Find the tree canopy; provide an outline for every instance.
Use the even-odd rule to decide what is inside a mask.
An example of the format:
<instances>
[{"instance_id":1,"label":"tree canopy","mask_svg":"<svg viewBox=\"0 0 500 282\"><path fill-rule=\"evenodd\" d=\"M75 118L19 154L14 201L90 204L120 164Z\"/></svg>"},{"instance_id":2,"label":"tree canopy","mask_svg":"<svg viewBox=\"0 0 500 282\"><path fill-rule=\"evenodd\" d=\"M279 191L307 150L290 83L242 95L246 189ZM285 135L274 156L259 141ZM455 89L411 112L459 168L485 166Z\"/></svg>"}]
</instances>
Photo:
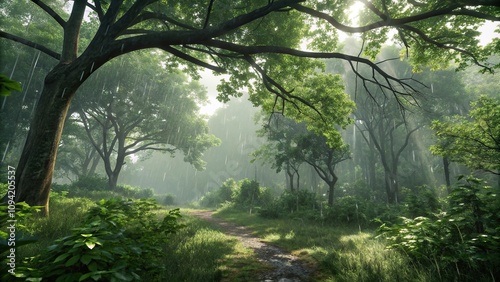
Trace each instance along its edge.
<instances>
[{"instance_id":1,"label":"tree canopy","mask_svg":"<svg viewBox=\"0 0 500 282\"><path fill-rule=\"evenodd\" d=\"M449 157L450 160L464 164L473 169L479 169L488 171L495 174L500 174L500 100L481 95L478 100L471 103L471 110L468 117L457 115L448 118L444 121L433 121L433 128L438 138L439 143L431 148L433 153Z\"/></svg>"}]
</instances>

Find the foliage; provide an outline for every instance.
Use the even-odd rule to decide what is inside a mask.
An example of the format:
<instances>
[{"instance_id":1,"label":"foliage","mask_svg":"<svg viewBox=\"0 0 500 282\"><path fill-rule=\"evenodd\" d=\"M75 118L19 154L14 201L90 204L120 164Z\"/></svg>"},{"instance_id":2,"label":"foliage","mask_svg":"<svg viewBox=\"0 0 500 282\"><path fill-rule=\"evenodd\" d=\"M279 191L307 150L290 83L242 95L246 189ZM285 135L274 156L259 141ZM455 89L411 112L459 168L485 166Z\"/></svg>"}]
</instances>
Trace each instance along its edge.
<instances>
[{"instance_id":1,"label":"foliage","mask_svg":"<svg viewBox=\"0 0 500 282\"><path fill-rule=\"evenodd\" d=\"M471 109L467 118L463 116L454 116L443 122L439 121L434 121L432 127L436 134L439 143L431 147L431 151L435 154L449 157L450 160L464 164L473 169L481 169L498 174L500 170L500 131L500 100L481 95L478 100L471 103Z\"/></svg>"},{"instance_id":2,"label":"foliage","mask_svg":"<svg viewBox=\"0 0 500 282\"><path fill-rule=\"evenodd\" d=\"M204 195L200 201L200 205L206 207L219 207L227 203L231 203L240 208L252 207L265 205L273 199L269 189L260 186L258 182L254 180L244 179L237 182L233 179L229 177L218 189Z\"/></svg>"},{"instance_id":3,"label":"foliage","mask_svg":"<svg viewBox=\"0 0 500 282\"><path fill-rule=\"evenodd\" d=\"M164 205L168 205L166 206L173 205L174 205L176 200L175 201L175 196L171 194L167 194L163 196L161 202Z\"/></svg>"},{"instance_id":4,"label":"foliage","mask_svg":"<svg viewBox=\"0 0 500 282\"><path fill-rule=\"evenodd\" d=\"M87 175L79 177L77 181L72 183L71 185L71 189L75 189L76 188L89 191L100 191L109 190L108 185L108 180L105 178L101 176L97 175Z\"/></svg>"},{"instance_id":5,"label":"foliage","mask_svg":"<svg viewBox=\"0 0 500 282\"><path fill-rule=\"evenodd\" d=\"M6 75L0 74L0 96L8 96L10 95L12 91L16 91L20 92L22 89L21 85L19 82L9 79Z\"/></svg>"},{"instance_id":6,"label":"foliage","mask_svg":"<svg viewBox=\"0 0 500 282\"><path fill-rule=\"evenodd\" d=\"M151 200L131 200L112 199L108 200L101 200L96 207L91 208L87 213L83 226L74 229L70 235L60 239L45 252L33 259L31 271L20 275L33 278L38 277L51 280L57 278L57 281L89 281L93 280L120 281L140 280L139 271L155 272L162 270L162 265L156 265L154 259L161 250L160 244L167 239L166 235L174 233L184 226L176 222L180 215L179 209L169 211L160 222L156 217L153 211L159 207Z\"/></svg>"},{"instance_id":7,"label":"foliage","mask_svg":"<svg viewBox=\"0 0 500 282\"><path fill-rule=\"evenodd\" d=\"M440 203L434 190L426 185L418 186L408 192L403 201L403 205L406 207L408 216L414 218L420 216L429 217L433 217L440 207Z\"/></svg>"},{"instance_id":8,"label":"foliage","mask_svg":"<svg viewBox=\"0 0 500 282\"><path fill-rule=\"evenodd\" d=\"M91 176L82 176L76 181L70 184L56 184L52 185L52 191L66 194L70 197L84 197L96 200L118 197L141 199L153 198L154 194L153 189L149 188L144 188L123 184L117 186L114 190L109 190L107 179L97 175Z\"/></svg>"},{"instance_id":9,"label":"foliage","mask_svg":"<svg viewBox=\"0 0 500 282\"><path fill-rule=\"evenodd\" d=\"M36 239L30 236L28 227L26 226L26 222L32 217L34 213L40 211L41 207L33 207L23 202L16 203L12 205L7 202L0 204L0 254L2 257L2 264L5 264L5 261L9 262L9 258L3 253L10 252L11 248L17 248L24 245L36 242ZM17 255L14 252L14 261Z\"/></svg>"},{"instance_id":10,"label":"foliage","mask_svg":"<svg viewBox=\"0 0 500 282\"><path fill-rule=\"evenodd\" d=\"M483 186L481 181L472 177L468 177L465 182L457 186L448 197L449 205L448 211L439 214L432 218L422 216L414 218L402 218L402 223L390 225L384 223L380 228L381 236L387 239L389 243L389 248L400 249L419 262L433 269L434 274L444 280L476 281L481 277L486 280L499 275L500 259L500 230L499 226L500 218L499 200L497 194L493 193L489 187Z\"/></svg>"},{"instance_id":11,"label":"foliage","mask_svg":"<svg viewBox=\"0 0 500 282\"><path fill-rule=\"evenodd\" d=\"M262 217L267 218L276 218L289 216L298 214L298 216L305 214L314 214L319 213L320 204L316 197L315 193L305 190L299 190L297 191L284 191L279 197L275 199L270 203L260 209L258 214Z\"/></svg>"}]
</instances>

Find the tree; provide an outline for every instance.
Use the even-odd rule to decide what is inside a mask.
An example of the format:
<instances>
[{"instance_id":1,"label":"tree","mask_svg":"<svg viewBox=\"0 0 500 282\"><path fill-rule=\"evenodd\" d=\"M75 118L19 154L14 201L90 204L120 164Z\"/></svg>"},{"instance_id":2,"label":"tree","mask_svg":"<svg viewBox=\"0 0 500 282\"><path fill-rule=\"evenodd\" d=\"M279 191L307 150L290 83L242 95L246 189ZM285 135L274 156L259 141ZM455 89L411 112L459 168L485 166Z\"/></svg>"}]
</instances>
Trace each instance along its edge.
<instances>
[{"instance_id":1,"label":"tree","mask_svg":"<svg viewBox=\"0 0 500 282\"><path fill-rule=\"evenodd\" d=\"M278 172L285 169L290 178L290 191L295 191L293 183L293 176L299 173L298 167L303 163L309 164L323 181L327 184L329 189L328 204L332 207L334 200L334 189L338 178L335 172L335 166L350 157L348 145L342 144L332 148L326 136L309 131L305 123L297 123L291 119L278 114L273 114L268 125L264 126L261 134L266 135L268 139L269 143L263 145L254 155L258 157L267 159ZM301 179L297 176L297 184ZM293 171L289 172L291 166Z\"/></svg>"},{"instance_id":2,"label":"tree","mask_svg":"<svg viewBox=\"0 0 500 282\"><path fill-rule=\"evenodd\" d=\"M416 111L411 117L403 115L403 109L408 109L418 102L417 97L404 97L398 100L392 99L383 91L380 92L365 86L356 88L354 92L375 93L379 95L359 95L355 93L357 109L354 113L356 117L357 121L355 125L368 145L377 151L384 171L385 187L388 203L398 203L399 199L399 173L398 171L402 154L407 147L412 136L423 125L416 122ZM399 75L404 76L411 73L410 65L405 62L390 60L397 55L397 50L393 47L387 47L382 49L378 59L385 64L381 64L381 68L387 69L387 72L393 75ZM354 71L357 72L370 72L370 69L361 68ZM414 89L418 89L419 85L415 82Z\"/></svg>"},{"instance_id":3,"label":"tree","mask_svg":"<svg viewBox=\"0 0 500 282\"><path fill-rule=\"evenodd\" d=\"M300 177L299 168L304 161L301 156L301 149L297 143L299 136L308 130L304 124L298 124L294 121L280 114L276 113L271 116L268 124L263 126L263 128L257 133L262 137L266 136L268 141L252 154L256 159L262 159L266 162L271 164L271 168L275 169L277 173L285 170L286 183L292 193L300 188Z\"/></svg>"},{"instance_id":4,"label":"tree","mask_svg":"<svg viewBox=\"0 0 500 282\"><path fill-rule=\"evenodd\" d=\"M472 62L488 68L493 67L484 61L486 52L496 52L499 47L481 48L477 40L477 26L486 19L498 21L498 1L489 0L475 1L431 1L409 4L405 1L387 1L363 2L366 8L360 26L351 26L343 21L349 1L323 2L296 0L260 1L212 1L201 3L197 1L160 1L156 0L126 1L74 0L69 16L65 15L50 1L32 0L33 4L43 10L62 29L63 39L58 41L59 52L28 36L16 35L16 31L0 31L0 37L33 47L55 58L59 62L47 75L16 172L17 188L16 200L44 206L47 213L50 185L63 125L71 102L78 88L95 71L113 58L142 49L158 48L168 53L167 64L173 66L179 62L196 65L233 75L220 86L220 99L225 100L239 88L247 87L252 95L268 90L284 101L295 105L308 102L293 94L285 86L290 79L276 80L282 72L299 82L308 70L312 71L317 65L308 63L304 58L335 58L368 65L383 77L384 81L376 81L370 77L363 77L364 83L374 83L397 94L407 94L410 87L406 82L386 73L369 59L333 52L337 41L336 30L354 33L363 33L370 42L368 50L372 55L386 38L389 30L395 30L417 65L425 64L444 65L455 59L462 65ZM92 32L80 34L86 11L90 12L89 17L96 27ZM302 42L311 42L311 51L299 50Z\"/></svg>"},{"instance_id":5,"label":"tree","mask_svg":"<svg viewBox=\"0 0 500 282\"><path fill-rule=\"evenodd\" d=\"M167 72L158 65L158 59L143 56L127 56L127 60L121 62L111 63L105 71L119 79L113 80L106 76L99 82L90 80L92 87L85 87L81 90L90 92L76 98L76 122L80 123L86 132L88 139L102 160L108 179L109 188L114 190L120 173L127 158L145 151L159 151L173 154L177 151L182 151L186 160L199 170L203 169L204 163L201 157L204 151L210 147L217 144L219 140L214 135L209 135L206 121L198 115L198 102L206 100L206 90L196 82L188 82L186 76L181 73ZM141 68L132 73L129 70L140 62Z\"/></svg>"},{"instance_id":6,"label":"tree","mask_svg":"<svg viewBox=\"0 0 500 282\"><path fill-rule=\"evenodd\" d=\"M499 175L499 187L500 185L500 100L481 95L478 100L471 103L471 110L469 113L469 118L462 116L454 116L445 121L434 121L432 127L438 138L438 143L430 148L434 154L448 156L451 161L458 162L464 164L470 168L488 171L488 172Z\"/></svg>"},{"instance_id":7,"label":"tree","mask_svg":"<svg viewBox=\"0 0 500 282\"><path fill-rule=\"evenodd\" d=\"M336 165L341 162L350 158L349 147L344 144L334 148L330 147L327 139L324 135L320 135L310 132L307 134L301 136L300 140L298 140L297 147L301 149L301 158L308 164L312 166L319 176L328 186L328 205L333 207L334 199L334 191L338 178L335 171Z\"/></svg>"}]
</instances>

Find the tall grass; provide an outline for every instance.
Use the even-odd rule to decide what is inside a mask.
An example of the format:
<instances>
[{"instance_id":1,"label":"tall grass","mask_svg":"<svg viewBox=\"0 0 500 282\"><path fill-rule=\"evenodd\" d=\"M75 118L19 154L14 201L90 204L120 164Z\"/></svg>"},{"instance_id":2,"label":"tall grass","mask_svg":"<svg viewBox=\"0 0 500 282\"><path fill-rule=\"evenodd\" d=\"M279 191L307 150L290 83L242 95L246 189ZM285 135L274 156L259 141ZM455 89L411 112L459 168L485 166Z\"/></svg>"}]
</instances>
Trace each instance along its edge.
<instances>
[{"instance_id":1,"label":"tall grass","mask_svg":"<svg viewBox=\"0 0 500 282\"><path fill-rule=\"evenodd\" d=\"M230 209L220 211L215 215L222 218L250 228L256 236L271 244L281 247L289 251L307 261L317 269L312 281L391 281L435 281L427 271L418 265L414 265L408 257L394 250L387 250L383 241L374 238L374 231L359 232L358 227L340 226L323 226L315 222L299 219L263 219L255 215Z\"/></svg>"}]
</instances>

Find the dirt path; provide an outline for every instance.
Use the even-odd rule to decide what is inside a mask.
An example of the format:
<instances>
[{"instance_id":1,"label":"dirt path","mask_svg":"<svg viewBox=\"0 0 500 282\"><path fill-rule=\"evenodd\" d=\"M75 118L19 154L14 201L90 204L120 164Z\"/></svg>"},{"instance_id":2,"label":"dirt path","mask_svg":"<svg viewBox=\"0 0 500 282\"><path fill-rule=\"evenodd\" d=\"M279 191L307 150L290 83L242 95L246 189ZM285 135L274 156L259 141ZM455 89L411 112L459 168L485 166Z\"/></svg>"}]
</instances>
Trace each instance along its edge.
<instances>
[{"instance_id":1,"label":"dirt path","mask_svg":"<svg viewBox=\"0 0 500 282\"><path fill-rule=\"evenodd\" d=\"M266 264L269 264L273 266L272 270L260 275L259 281L270 282L289 282L310 281L308 277L311 273L313 271L295 256L279 248L267 244L263 242L258 238L254 237L247 228L213 217L211 211L192 211L191 214L205 220L218 224L222 229L225 234L236 237L245 247L253 249L257 256L258 260Z\"/></svg>"}]
</instances>

